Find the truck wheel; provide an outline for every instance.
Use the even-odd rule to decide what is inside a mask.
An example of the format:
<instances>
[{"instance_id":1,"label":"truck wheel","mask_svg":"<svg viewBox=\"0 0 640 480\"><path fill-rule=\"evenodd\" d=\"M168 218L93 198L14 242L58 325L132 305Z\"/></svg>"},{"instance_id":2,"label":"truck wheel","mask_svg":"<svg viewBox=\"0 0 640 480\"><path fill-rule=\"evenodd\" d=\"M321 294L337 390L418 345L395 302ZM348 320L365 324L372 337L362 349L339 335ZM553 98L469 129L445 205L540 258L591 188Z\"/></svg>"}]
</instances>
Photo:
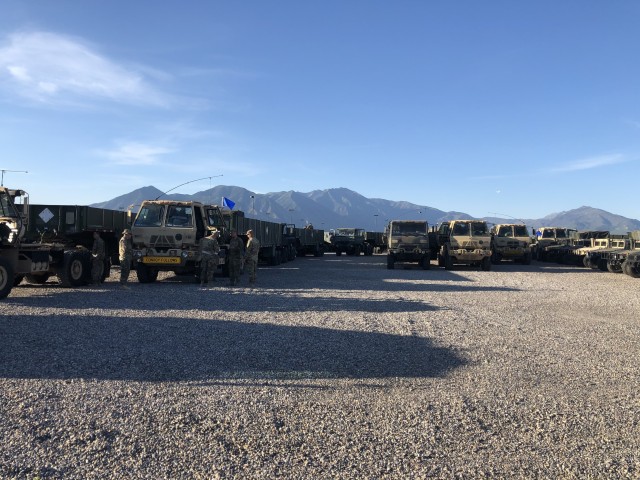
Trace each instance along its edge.
<instances>
[{"instance_id":1,"label":"truck wheel","mask_svg":"<svg viewBox=\"0 0 640 480\"><path fill-rule=\"evenodd\" d=\"M634 278L640 278L640 268L637 266L633 266L630 264L626 263L626 273L630 276Z\"/></svg>"},{"instance_id":2,"label":"truck wheel","mask_svg":"<svg viewBox=\"0 0 640 480\"><path fill-rule=\"evenodd\" d=\"M15 275L14 278L13 286L15 287L19 285L21 285L20 284L24 278L24 275Z\"/></svg>"},{"instance_id":3,"label":"truck wheel","mask_svg":"<svg viewBox=\"0 0 640 480\"><path fill-rule=\"evenodd\" d=\"M421 260L421 265L422 269L426 270L430 270L431 268L431 266L430 257L423 257Z\"/></svg>"},{"instance_id":4,"label":"truck wheel","mask_svg":"<svg viewBox=\"0 0 640 480\"><path fill-rule=\"evenodd\" d=\"M40 285L46 283L49 278L49 274L38 275L34 274L27 274L26 277L27 282L33 284L38 284Z\"/></svg>"},{"instance_id":5,"label":"truck wheel","mask_svg":"<svg viewBox=\"0 0 640 480\"><path fill-rule=\"evenodd\" d=\"M583 259L583 266L587 268L591 268L590 257L588 256L584 256Z\"/></svg>"},{"instance_id":6,"label":"truck wheel","mask_svg":"<svg viewBox=\"0 0 640 480\"><path fill-rule=\"evenodd\" d=\"M394 259L392 255L388 255L387 258L387 269L394 269L395 267L395 263Z\"/></svg>"},{"instance_id":7,"label":"truck wheel","mask_svg":"<svg viewBox=\"0 0 640 480\"><path fill-rule=\"evenodd\" d=\"M0 299L6 298L11 291L14 285L14 272L11 264L8 259L0 257Z\"/></svg>"},{"instance_id":8,"label":"truck wheel","mask_svg":"<svg viewBox=\"0 0 640 480\"><path fill-rule=\"evenodd\" d=\"M445 249L443 257L444 257L444 266L446 270L453 270L453 261L448 251L448 249Z\"/></svg>"},{"instance_id":9,"label":"truck wheel","mask_svg":"<svg viewBox=\"0 0 640 480\"><path fill-rule=\"evenodd\" d=\"M481 269L484 271L490 271L491 269L492 263L490 257L484 257L481 262Z\"/></svg>"},{"instance_id":10,"label":"truck wheel","mask_svg":"<svg viewBox=\"0 0 640 480\"><path fill-rule=\"evenodd\" d=\"M62 269L58 274L58 276L63 287L75 287L83 285L86 283L86 275L89 269L87 263L87 256L82 254L80 251L68 251L64 253L64 257Z\"/></svg>"},{"instance_id":11,"label":"truck wheel","mask_svg":"<svg viewBox=\"0 0 640 480\"><path fill-rule=\"evenodd\" d=\"M491 263L495 264L497 265L501 263L501 257L498 253L494 252L493 252L490 259Z\"/></svg>"},{"instance_id":12,"label":"truck wheel","mask_svg":"<svg viewBox=\"0 0 640 480\"><path fill-rule=\"evenodd\" d=\"M621 273L622 271L622 269L620 265L615 265L608 262L607 265L607 270L611 273Z\"/></svg>"},{"instance_id":13,"label":"truck wheel","mask_svg":"<svg viewBox=\"0 0 640 480\"><path fill-rule=\"evenodd\" d=\"M532 260L532 256L531 252L527 252L524 256L522 260L522 263L525 265L530 265Z\"/></svg>"},{"instance_id":14,"label":"truck wheel","mask_svg":"<svg viewBox=\"0 0 640 480\"><path fill-rule=\"evenodd\" d=\"M136 271L139 283L152 283L156 281L158 274L158 270L150 267L140 262L138 262L136 266Z\"/></svg>"}]
</instances>

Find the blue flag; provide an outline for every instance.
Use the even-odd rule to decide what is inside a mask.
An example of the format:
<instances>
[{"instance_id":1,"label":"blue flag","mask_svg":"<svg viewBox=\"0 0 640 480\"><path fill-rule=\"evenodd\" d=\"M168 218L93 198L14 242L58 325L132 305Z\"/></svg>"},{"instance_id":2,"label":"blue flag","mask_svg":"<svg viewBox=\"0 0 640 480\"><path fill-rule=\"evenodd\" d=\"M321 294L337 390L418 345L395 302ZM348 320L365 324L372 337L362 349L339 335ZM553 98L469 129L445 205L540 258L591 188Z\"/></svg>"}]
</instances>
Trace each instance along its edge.
<instances>
[{"instance_id":1,"label":"blue flag","mask_svg":"<svg viewBox=\"0 0 640 480\"><path fill-rule=\"evenodd\" d=\"M222 199L222 206L230 209L231 211L235 205L235 202L223 196Z\"/></svg>"}]
</instances>

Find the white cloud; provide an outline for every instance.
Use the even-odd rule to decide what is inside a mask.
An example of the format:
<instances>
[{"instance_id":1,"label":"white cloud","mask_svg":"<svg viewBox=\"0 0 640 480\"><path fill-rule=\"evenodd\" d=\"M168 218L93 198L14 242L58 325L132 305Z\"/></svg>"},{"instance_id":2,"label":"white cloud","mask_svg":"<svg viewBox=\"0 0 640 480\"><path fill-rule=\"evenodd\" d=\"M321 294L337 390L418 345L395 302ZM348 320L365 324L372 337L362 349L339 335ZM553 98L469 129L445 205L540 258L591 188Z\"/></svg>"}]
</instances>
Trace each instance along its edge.
<instances>
[{"instance_id":1,"label":"white cloud","mask_svg":"<svg viewBox=\"0 0 640 480\"><path fill-rule=\"evenodd\" d=\"M135 142L126 142L121 144L116 148L112 150L102 151L96 151L97 154L110 160L114 163L120 165L153 165L157 163L159 156L169 154L174 152L174 150L164 147Z\"/></svg>"},{"instance_id":2,"label":"white cloud","mask_svg":"<svg viewBox=\"0 0 640 480\"><path fill-rule=\"evenodd\" d=\"M611 154L583 159L555 167L549 170L554 173L579 171L591 169L621 163L628 161L622 154Z\"/></svg>"},{"instance_id":3,"label":"white cloud","mask_svg":"<svg viewBox=\"0 0 640 480\"><path fill-rule=\"evenodd\" d=\"M170 102L169 97L155 89L145 78L141 69L135 70L119 64L102 55L80 40L50 32L24 32L11 34L0 47L0 88L9 89L10 93L41 102L52 103L76 102L83 99L88 100L102 99L122 103L167 106Z\"/></svg>"}]
</instances>

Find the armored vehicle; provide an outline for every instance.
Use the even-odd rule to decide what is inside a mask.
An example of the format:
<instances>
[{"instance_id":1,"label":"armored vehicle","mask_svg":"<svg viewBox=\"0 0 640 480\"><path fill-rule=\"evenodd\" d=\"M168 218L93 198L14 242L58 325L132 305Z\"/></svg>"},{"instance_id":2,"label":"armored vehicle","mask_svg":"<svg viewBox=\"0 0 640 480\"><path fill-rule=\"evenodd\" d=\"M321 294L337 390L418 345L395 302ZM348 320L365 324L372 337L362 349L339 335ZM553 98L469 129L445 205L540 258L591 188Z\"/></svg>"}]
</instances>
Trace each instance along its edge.
<instances>
[{"instance_id":1,"label":"armored vehicle","mask_svg":"<svg viewBox=\"0 0 640 480\"><path fill-rule=\"evenodd\" d=\"M531 239L527 226L522 224L497 224L492 227L491 232L491 241L492 261L495 265L503 260L515 260L527 265L531 263L532 254L531 249Z\"/></svg>"},{"instance_id":2,"label":"armored vehicle","mask_svg":"<svg viewBox=\"0 0 640 480\"><path fill-rule=\"evenodd\" d=\"M466 264L480 267L486 271L491 270L491 236L485 221L477 220L453 220L440 225L436 236L438 245L438 265L443 266L448 270L453 269L454 264Z\"/></svg>"},{"instance_id":3,"label":"armored vehicle","mask_svg":"<svg viewBox=\"0 0 640 480\"><path fill-rule=\"evenodd\" d=\"M589 252L608 248L610 244L610 231L583 231L577 232L571 231L569 234L570 239L568 244L551 246L547 250L547 256L559 263L563 264L584 265L584 259Z\"/></svg>"},{"instance_id":4,"label":"armored vehicle","mask_svg":"<svg viewBox=\"0 0 640 480\"><path fill-rule=\"evenodd\" d=\"M390 221L386 229L387 247L387 269L394 269L396 263L401 262L403 263L408 262L418 263L423 269L430 269L431 252L430 248L428 223L423 220L395 220Z\"/></svg>"},{"instance_id":5,"label":"armored vehicle","mask_svg":"<svg viewBox=\"0 0 640 480\"><path fill-rule=\"evenodd\" d=\"M627 236L617 235L612 235L607 239L596 239L594 242L594 247L601 247L587 250L583 259L583 265L589 268L605 271L609 270L607 266L609 259L614 257L618 253L629 249L629 239Z\"/></svg>"},{"instance_id":6,"label":"armored vehicle","mask_svg":"<svg viewBox=\"0 0 640 480\"><path fill-rule=\"evenodd\" d=\"M338 228L330 238L333 249L338 257L343 253L350 255L360 255L361 252L365 255L373 255L373 248L369 243L365 242L365 230L360 228Z\"/></svg>"}]
</instances>

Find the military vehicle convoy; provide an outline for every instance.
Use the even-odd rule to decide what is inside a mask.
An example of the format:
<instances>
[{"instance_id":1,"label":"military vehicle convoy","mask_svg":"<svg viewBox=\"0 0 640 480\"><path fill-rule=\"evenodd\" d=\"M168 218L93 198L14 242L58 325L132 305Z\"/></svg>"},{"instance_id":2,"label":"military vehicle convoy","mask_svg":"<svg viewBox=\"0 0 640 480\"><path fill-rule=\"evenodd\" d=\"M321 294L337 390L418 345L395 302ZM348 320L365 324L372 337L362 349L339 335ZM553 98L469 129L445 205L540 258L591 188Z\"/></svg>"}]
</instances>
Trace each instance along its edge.
<instances>
[{"instance_id":1,"label":"military vehicle convoy","mask_svg":"<svg viewBox=\"0 0 640 480\"><path fill-rule=\"evenodd\" d=\"M431 268L431 253L429 237L429 227L427 222L423 220L391 220L387 226L385 231L385 235L387 239L387 269L394 269L396 263L418 263L422 268L426 270Z\"/></svg>"},{"instance_id":2,"label":"military vehicle convoy","mask_svg":"<svg viewBox=\"0 0 640 480\"><path fill-rule=\"evenodd\" d=\"M117 247L120 234L128 225L128 216L126 212L82 206L62 205L30 205L27 192L0 187L0 298L5 298L15 286L21 283L24 278L28 283L43 284L52 276L57 276L61 284L66 287L73 287L87 284L91 279L91 250L93 243L93 232L98 231L105 242L106 254L104 276L108 274L112 262L117 260Z\"/></svg>"},{"instance_id":3,"label":"military vehicle convoy","mask_svg":"<svg viewBox=\"0 0 640 480\"><path fill-rule=\"evenodd\" d=\"M526 265L530 265L532 257L531 246L532 241L527 226L523 224L496 224L491 229L491 250L492 254L491 259L492 263L498 264L503 260L511 260L518 261Z\"/></svg>"},{"instance_id":4,"label":"military vehicle convoy","mask_svg":"<svg viewBox=\"0 0 640 480\"><path fill-rule=\"evenodd\" d=\"M343 253L350 255L359 255L362 253L365 255L373 255L373 248L370 243L366 242L365 230L361 228L337 228L330 237L330 243L337 256L339 256Z\"/></svg>"},{"instance_id":5,"label":"military vehicle convoy","mask_svg":"<svg viewBox=\"0 0 640 480\"><path fill-rule=\"evenodd\" d=\"M482 270L487 271L491 270L491 236L486 222L479 220L453 220L441 224L436 235L438 251L437 257L439 266L443 266L448 270L452 270L455 264L463 264L475 266L480 266Z\"/></svg>"}]
</instances>

